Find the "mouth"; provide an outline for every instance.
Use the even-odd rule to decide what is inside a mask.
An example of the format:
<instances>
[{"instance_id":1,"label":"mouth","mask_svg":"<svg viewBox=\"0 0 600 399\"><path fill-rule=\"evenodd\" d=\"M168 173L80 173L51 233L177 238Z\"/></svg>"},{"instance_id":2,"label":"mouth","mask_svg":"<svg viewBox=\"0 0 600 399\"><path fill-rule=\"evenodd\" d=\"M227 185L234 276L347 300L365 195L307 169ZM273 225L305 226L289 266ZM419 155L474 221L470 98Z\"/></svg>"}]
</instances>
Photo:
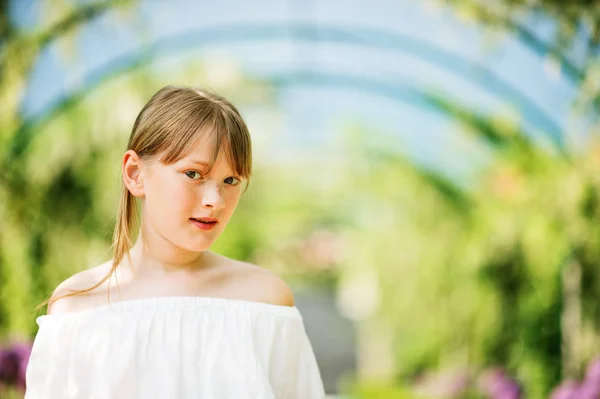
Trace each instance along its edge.
<instances>
[{"instance_id":1,"label":"mouth","mask_svg":"<svg viewBox=\"0 0 600 399\"><path fill-rule=\"evenodd\" d=\"M190 221L198 227L203 230L209 230L213 228L218 222L218 220L213 218L190 218Z\"/></svg>"},{"instance_id":2,"label":"mouth","mask_svg":"<svg viewBox=\"0 0 600 399\"><path fill-rule=\"evenodd\" d=\"M202 217L200 218L191 218L189 219L194 220L203 223L217 223L218 221L218 219L214 218Z\"/></svg>"}]
</instances>

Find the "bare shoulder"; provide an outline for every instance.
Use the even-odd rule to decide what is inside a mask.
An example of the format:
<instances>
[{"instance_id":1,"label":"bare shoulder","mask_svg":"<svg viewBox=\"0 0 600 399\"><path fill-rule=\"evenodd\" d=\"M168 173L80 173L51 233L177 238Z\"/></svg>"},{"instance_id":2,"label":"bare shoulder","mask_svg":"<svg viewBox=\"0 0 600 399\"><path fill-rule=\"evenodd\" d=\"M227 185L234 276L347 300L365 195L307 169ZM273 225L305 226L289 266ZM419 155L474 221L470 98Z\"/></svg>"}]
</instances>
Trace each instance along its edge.
<instances>
[{"instance_id":1,"label":"bare shoulder","mask_svg":"<svg viewBox=\"0 0 600 399\"><path fill-rule=\"evenodd\" d=\"M264 268L247 262L233 261L236 266L238 278L238 288L245 293L246 298L255 301L284 306L294 306L295 304L293 293L288 284L279 276L273 272Z\"/></svg>"},{"instance_id":2,"label":"bare shoulder","mask_svg":"<svg viewBox=\"0 0 600 399\"><path fill-rule=\"evenodd\" d=\"M110 261L74 274L66 279L57 286L52 295L52 299L56 298L60 298L54 302L48 306L47 315L54 314L68 313L80 310L84 307L84 303L83 297L79 296L61 298L59 297L66 295L75 291L87 289L93 286L100 281L103 276L108 272L110 265Z\"/></svg>"}]
</instances>

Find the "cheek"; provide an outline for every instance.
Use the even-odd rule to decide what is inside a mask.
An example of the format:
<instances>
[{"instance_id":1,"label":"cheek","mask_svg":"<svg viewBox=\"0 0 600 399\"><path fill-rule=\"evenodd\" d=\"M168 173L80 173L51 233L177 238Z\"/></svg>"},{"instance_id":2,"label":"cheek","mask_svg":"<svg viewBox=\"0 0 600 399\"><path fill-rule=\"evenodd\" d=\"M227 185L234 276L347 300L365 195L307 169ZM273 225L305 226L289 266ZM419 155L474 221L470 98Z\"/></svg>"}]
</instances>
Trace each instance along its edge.
<instances>
[{"instance_id":1,"label":"cheek","mask_svg":"<svg viewBox=\"0 0 600 399\"><path fill-rule=\"evenodd\" d=\"M232 192L227 195L226 200L228 214L230 215L233 213L237 206L239 202L240 198L240 193L238 192Z\"/></svg>"},{"instance_id":2,"label":"cheek","mask_svg":"<svg viewBox=\"0 0 600 399\"><path fill-rule=\"evenodd\" d=\"M195 190L193 186L182 183L178 184L172 184L169 191L165 193L167 200L167 205L176 212L186 214L186 218L191 216L199 200L197 190Z\"/></svg>"},{"instance_id":3,"label":"cheek","mask_svg":"<svg viewBox=\"0 0 600 399\"><path fill-rule=\"evenodd\" d=\"M159 181L153 181L148 188L147 193L147 197L149 208L155 213L161 214L161 219L171 219L174 215L186 212L193 207L196 200L194 190L184 183L176 179L171 178L169 179L163 179Z\"/></svg>"}]
</instances>

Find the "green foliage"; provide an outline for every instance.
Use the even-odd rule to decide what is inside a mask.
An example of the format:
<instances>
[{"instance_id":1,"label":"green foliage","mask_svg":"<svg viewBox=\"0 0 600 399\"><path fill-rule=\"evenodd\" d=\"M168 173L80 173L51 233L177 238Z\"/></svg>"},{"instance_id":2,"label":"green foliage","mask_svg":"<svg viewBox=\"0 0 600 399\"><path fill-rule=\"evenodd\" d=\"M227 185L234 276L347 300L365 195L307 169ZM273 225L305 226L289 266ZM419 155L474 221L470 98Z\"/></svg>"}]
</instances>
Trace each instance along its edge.
<instances>
[{"instance_id":1,"label":"green foliage","mask_svg":"<svg viewBox=\"0 0 600 399\"><path fill-rule=\"evenodd\" d=\"M311 155L275 165L259 157L252 182L226 232L214 246L216 251L278 271L296 282L314 283L342 293L345 282L373 275L374 280L351 292L358 324L386 320L391 328L395 382L357 386L355 397L416 398L404 382L428 368L504 366L524 383L531 398L544 397L562 376L576 376L600 347L600 280L596 266L600 258L600 144L592 140L583 152L575 154L560 141L551 138L546 148L517 124L495 116L476 113L446 95L428 94L429 103L458 122L465 133L493 156L471 184L464 186L439 171L426 169L371 138L378 133L356 128L345 132L338 144L337 161ZM17 110L32 62L54 32L62 33L100 11L67 15L40 33L17 32L0 18L0 30L7 45L2 61L0 100L5 107L0 122L0 164L4 166L0 191L0 338L14 332L33 336L36 327L30 311L65 277L108 258L120 181L118 167L133 120L147 98L165 83L176 83L139 66L104 77L91 92L76 92L37 121L22 121ZM509 1L499 10L485 9L479 1L452 1L453 6L491 25L518 30L533 45L541 45L511 18L514 8L527 10L531 2ZM260 103L273 112L277 111L268 83L243 77L236 85L220 89L243 109L245 105ZM589 52L587 62L575 67L561 51L561 44L546 48L550 55L558 56L581 84L582 96L593 103L598 96L596 54ZM582 13L584 2L569 3L564 14L558 13L561 2L543 1L536 8L550 13L566 25L582 20L591 25L591 45L598 46L596 4L590 17ZM176 75L179 82L206 82L206 67L192 63ZM569 275L581 276L569 287ZM28 52L15 50L29 43Z\"/></svg>"}]
</instances>

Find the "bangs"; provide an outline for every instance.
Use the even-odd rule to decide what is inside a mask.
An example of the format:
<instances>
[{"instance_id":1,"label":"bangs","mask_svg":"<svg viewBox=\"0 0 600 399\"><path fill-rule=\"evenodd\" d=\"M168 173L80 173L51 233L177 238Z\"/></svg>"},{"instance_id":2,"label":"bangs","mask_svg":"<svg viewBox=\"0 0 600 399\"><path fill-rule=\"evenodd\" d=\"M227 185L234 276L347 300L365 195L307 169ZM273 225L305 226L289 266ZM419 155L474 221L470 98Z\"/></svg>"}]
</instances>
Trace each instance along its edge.
<instances>
[{"instance_id":1,"label":"bangs","mask_svg":"<svg viewBox=\"0 0 600 399\"><path fill-rule=\"evenodd\" d=\"M159 162L168 165L176 162L188 155L198 146L210 145L213 150L208 169L212 169L222 149L227 160L234 171L239 177L247 179L251 176L252 170L251 142L248 130L239 113L234 109L220 107L213 103L208 104L204 101L192 102L180 107L174 114L163 119L164 123L155 133L163 138L161 145L154 152L159 155ZM198 99L204 100L203 96Z\"/></svg>"}]
</instances>

